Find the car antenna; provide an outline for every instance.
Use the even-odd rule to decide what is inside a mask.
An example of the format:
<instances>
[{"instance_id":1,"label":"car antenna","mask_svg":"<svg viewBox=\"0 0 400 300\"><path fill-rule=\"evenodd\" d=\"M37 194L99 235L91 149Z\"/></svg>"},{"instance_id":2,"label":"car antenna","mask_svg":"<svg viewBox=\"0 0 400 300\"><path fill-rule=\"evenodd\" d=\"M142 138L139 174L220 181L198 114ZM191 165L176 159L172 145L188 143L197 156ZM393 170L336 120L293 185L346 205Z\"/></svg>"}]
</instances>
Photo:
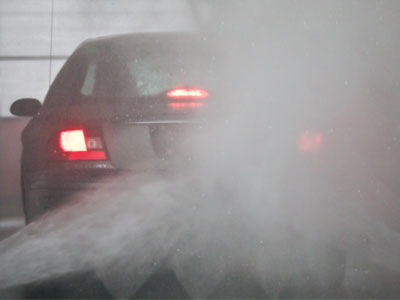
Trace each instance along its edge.
<instances>
[{"instance_id":1,"label":"car antenna","mask_svg":"<svg viewBox=\"0 0 400 300\"><path fill-rule=\"evenodd\" d=\"M52 70L52 55L53 37L53 26L54 8L54 0L51 0L51 16L50 33L50 43L49 66L49 88L51 84Z\"/></svg>"}]
</instances>

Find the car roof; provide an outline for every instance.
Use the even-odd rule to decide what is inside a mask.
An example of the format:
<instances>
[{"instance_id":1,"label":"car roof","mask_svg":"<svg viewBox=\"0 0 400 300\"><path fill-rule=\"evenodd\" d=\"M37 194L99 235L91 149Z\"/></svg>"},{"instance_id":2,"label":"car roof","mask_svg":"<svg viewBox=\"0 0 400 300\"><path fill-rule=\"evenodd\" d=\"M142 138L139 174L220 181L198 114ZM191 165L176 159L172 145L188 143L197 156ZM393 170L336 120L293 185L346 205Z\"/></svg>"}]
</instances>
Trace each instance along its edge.
<instances>
[{"instance_id":1,"label":"car roof","mask_svg":"<svg viewBox=\"0 0 400 300\"><path fill-rule=\"evenodd\" d=\"M167 40L169 41L188 40L186 39L206 40L205 36L198 33L192 32L144 32L140 33L130 33L97 37L97 38L85 40L78 47L78 49L84 47L89 46L114 45L130 43L144 43L154 41L163 41Z\"/></svg>"}]
</instances>

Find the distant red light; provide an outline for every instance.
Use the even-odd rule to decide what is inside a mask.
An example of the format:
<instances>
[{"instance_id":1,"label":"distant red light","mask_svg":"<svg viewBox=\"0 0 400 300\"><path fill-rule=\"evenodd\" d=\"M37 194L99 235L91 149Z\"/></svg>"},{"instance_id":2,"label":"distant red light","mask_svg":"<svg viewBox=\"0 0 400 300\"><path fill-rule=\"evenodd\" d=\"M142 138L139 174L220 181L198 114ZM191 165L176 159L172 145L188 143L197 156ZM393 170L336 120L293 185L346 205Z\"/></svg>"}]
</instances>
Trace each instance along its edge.
<instances>
[{"instance_id":1,"label":"distant red light","mask_svg":"<svg viewBox=\"0 0 400 300\"><path fill-rule=\"evenodd\" d=\"M298 147L299 151L305 152L312 151L319 151L322 145L323 137L322 133L315 133L305 132L300 138L298 143Z\"/></svg>"},{"instance_id":2,"label":"distant red light","mask_svg":"<svg viewBox=\"0 0 400 300\"><path fill-rule=\"evenodd\" d=\"M171 98L183 98L202 99L208 97L208 95L209 95L207 91L200 89L192 89L180 88L176 88L178 89L174 89L167 92L167 96Z\"/></svg>"}]
</instances>

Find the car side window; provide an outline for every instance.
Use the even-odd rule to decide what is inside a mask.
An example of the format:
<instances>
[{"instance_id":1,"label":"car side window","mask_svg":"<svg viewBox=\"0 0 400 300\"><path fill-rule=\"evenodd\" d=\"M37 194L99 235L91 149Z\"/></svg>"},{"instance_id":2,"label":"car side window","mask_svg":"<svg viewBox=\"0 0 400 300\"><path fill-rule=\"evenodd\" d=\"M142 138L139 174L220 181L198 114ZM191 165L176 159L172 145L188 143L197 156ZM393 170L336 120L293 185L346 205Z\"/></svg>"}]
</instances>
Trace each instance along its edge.
<instances>
[{"instance_id":1,"label":"car side window","mask_svg":"<svg viewBox=\"0 0 400 300\"><path fill-rule=\"evenodd\" d=\"M97 65L95 63L91 63L88 67L87 71L81 90L81 94L85 96L92 96L94 91L96 76Z\"/></svg>"}]
</instances>

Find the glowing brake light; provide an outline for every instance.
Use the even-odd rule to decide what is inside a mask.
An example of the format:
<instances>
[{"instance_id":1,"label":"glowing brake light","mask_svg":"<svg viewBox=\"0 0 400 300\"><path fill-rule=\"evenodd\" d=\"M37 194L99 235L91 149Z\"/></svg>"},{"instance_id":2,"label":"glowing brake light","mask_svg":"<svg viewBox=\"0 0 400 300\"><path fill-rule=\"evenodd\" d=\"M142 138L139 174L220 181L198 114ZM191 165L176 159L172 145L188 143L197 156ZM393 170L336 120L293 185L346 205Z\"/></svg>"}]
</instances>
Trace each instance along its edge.
<instances>
[{"instance_id":1,"label":"glowing brake light","mask_svg":"<svg viewBox=\"0 0 400 300\"><path fill-rule=\"evenodd\" d=\"M168 106L175 109L192 108L199 108L204 106L204 103L202 102L170 102L172 103L168 103Z\"/></svg>"},{"instance_id":2,"label":"glowing brake light","mask_svg":"<svg viewBox=\"0 0 400 300\"><path fill-rule=\"evenodd\" d=\"M71 130L69 131L62 131L60 135L60 143L61 149L65 152L77 152L82 151L86 152L87 148L86 144L85 137L83 130Z\"/></svg>"},{"instance_id":3,"label":"glowing brake light","mask_svg":"<svg viewBox=\"0 0 400 300\"><path fill-rule=\"evenodd\" d=\"M322 133L315 133L305 132L300 138L298 144L298 150L304 152L317 151L321 149L323 137Z\"/></svg>"},{"instance_id":4,"label":"glowing brake light","mask_svg":"<svg viewBox=\"0 0 400 300\"><path fill-rule=\"evenodd\" d=\"M208 92L202 89L192 88L177 88L171 90L167 92L166 97L174 99L167 105L171 108L175 110L200 108L204 106L204 104L201 100L208 97Z\"/></svg>"},{"instance_id":5,"label":"glowing brake light","mask_svg":"<svg viewBox=\"0 0 400 300\"><path fill-rule=\"evenodd\" d=\"M63 152L63 159L70 160L106 160L107 158L105 153L103 149L102 139L99 137L86 137L84 130L80 129L74 130L61 131L59 140L60 144L60 147Z\"/></svg>"},{"instance_id":6,"label":"glowing brake light","mask_svg":"<svg viewBox=\"0 0 400 300\"><path fill-rule=\"evenodd\" d=\"M167 92L167 96L171 98L183 98L202 99L208 97L208 92L204 90L200 89L192 89L180 88L176 88L178 89L173 89Z\"/></svg>"}]
</instances>

